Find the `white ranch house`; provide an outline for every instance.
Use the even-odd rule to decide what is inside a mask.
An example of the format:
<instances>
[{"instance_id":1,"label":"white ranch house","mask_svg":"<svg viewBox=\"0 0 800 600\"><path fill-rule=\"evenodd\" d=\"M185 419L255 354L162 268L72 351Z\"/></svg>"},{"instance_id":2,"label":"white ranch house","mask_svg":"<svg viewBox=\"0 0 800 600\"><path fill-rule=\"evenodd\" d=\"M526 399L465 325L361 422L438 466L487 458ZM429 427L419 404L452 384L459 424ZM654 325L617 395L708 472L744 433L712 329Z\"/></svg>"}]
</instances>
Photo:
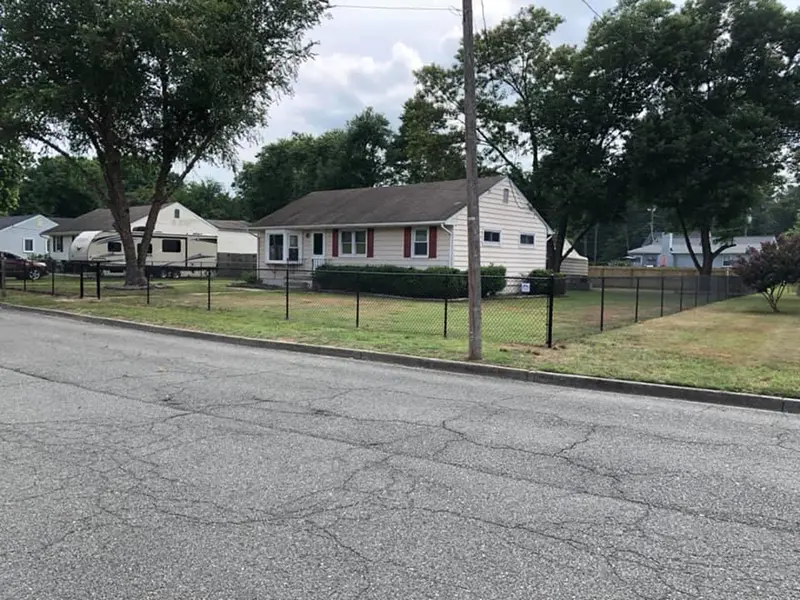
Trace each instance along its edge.
<instances>
[{"instance_id":1,"label":"white ranch house","mask_svg":"<svg viewBox=\"0 0 800 600\"><path fill-rule=\"evenodd\" d=\"M310 272L325 263L348 265L390 265L421 268L443 266L467 270L467 229L466 180L457 180L412 185L313 192L262 219L250 228L259 235L258 258L260 277L265 284L280 284L288 270L296 272L293 280L302 279L301 272ZM481 178L478 183L481 229L481 261L484 266L492 264L506 266L508 277L523 277L533 270L546 268L547 241L552 231L511 180L503 176Z\"/></svg>"}]
</instances>

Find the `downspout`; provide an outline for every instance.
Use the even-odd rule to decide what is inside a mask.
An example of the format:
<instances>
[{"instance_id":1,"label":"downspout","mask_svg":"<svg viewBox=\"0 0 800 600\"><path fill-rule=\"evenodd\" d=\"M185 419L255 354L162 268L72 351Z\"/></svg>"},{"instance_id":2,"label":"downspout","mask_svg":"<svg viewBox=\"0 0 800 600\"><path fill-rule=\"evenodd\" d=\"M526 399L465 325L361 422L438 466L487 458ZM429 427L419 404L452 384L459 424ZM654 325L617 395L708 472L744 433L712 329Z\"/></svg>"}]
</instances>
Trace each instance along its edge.
<instances>
[{"instance_id":1,"label":"downspout","mask_svg":"<svg viewBox=\"0 0 800 600\"><path fill-rule=\"evenodd\" d=\"M448 233L449 239L449 254L448 267L453 269L454 238L455 224L452 230L447 229L443 222L440 226L442 230Z\"/></svg>"}]
</instances>

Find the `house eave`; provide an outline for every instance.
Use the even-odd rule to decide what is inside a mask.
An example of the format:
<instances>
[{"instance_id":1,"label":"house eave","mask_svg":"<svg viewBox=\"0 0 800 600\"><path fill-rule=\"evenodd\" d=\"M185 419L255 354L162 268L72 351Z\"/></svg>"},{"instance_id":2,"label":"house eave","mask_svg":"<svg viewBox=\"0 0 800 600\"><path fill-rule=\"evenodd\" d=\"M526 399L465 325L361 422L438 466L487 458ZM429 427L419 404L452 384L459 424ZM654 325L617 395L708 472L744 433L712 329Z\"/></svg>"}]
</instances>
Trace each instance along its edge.
<instances>
[{"instance_id":1,"label":"house eave","mask_svg":"<svg viewBox=\"0 0 800 600\"><path fill-rule=\"evenodd\" d=\"M324 229L341 229L386 228L424 226L436 226L448 223L448 219L430 221L426 221L387 223L359 223L337 224L315 224L293 225L282 225L254 226L250 227L250 231L274 231L297 230L310 231Z\"/></svg>"}]
</instances>

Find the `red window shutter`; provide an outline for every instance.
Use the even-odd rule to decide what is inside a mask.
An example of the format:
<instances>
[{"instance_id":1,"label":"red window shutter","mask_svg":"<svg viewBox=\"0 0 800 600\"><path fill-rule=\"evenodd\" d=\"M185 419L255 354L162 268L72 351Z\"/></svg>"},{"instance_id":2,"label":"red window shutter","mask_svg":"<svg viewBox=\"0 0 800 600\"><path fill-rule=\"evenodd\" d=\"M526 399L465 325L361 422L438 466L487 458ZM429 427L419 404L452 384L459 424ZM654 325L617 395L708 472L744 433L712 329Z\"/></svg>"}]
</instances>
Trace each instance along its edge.
<instances>
[{"instance_id":1,"label":"red window shutter","mask_svg":"<svg viewBox=\"0 0 800 600\"><path fill-rule=\"evenodd\" d=\"M367 229L367 257L370 258L374 257L374 229Z\"/></svg>"},{"instance_id":2,"label":"red window shutter","mask_svg":"<svg viewBox=\"0 0 800 600\"><path fill-rule=\"evenodd\" d=\"M411 249L412 231L412 227L406 227L404 231L404 258L411 258Z\"/></svg>"},{"instance_id":3,"label":"red window shutter","mask_svg":"<svg viewBox=\"0 0 800 600\"><path fill-rule=\"evenodd\" d=\"M429 258L437 258L437 247L438 227L432 225L429 229Z\"/></svg>"},{"instance_id":4,"label":"red window shutter","mask_svg":"<svg viewBox=\"0 0 800 600\"><path fill-rule=\"evenodd\" d=\"M339 253L339 230L335 228L332 232L332 257L338 257Z\"/></svg>"}]
</instances>

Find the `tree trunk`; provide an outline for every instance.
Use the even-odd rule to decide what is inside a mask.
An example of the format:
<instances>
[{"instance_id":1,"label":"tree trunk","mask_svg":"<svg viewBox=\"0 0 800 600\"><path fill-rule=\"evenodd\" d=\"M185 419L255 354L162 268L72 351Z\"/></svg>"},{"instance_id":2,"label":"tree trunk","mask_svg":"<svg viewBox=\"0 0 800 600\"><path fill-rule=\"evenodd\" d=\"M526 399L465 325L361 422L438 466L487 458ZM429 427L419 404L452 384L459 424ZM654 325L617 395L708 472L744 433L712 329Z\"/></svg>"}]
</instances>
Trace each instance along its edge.
<instances>
[{"instance_id":1,"label":"tree trunk","mask_svg":"<svg viewBox=\"0 0 800 600\"><path fill-rule=\"evenodd\" d=\"M137 263L137 251L131 225L129 204L125 194L122 175L121 155L115 150L107 150L105 154L104 169L104 176L108 190L109 198L109 208L114 219L115 227L119 235L125 257L125 286L138 287L146 284L146 279L143 271ZM146 257L146 246L143 249Z\"/></svg>"},{"instance_id":2,"label":"tree trunk","mask_svg":"<svg viewBox=\"0 0 800 600\"><path fill-rule=\"evenodd\" d=\"M702 252L702 262L699 270L699 274L704 277L710 277L712 274L714 260L716 256L712 248L711 233L709 228L700 227L700 237Z\"/></svg>"}]
</instances>

